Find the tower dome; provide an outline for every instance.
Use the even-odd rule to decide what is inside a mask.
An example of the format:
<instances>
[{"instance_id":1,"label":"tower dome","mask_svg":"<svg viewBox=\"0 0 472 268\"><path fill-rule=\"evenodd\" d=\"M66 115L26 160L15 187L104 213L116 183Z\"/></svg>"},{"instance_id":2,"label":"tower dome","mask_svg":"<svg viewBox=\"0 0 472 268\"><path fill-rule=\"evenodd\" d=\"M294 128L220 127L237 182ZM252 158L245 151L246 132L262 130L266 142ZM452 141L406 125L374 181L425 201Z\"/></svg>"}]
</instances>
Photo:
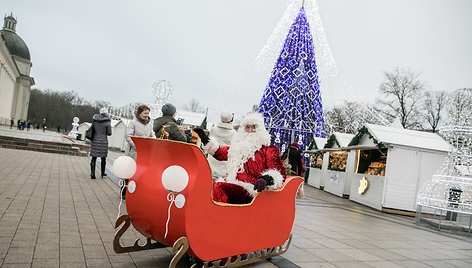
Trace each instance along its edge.
<instances>
[{"instance_id":1,"label":"tower dome","mask_svg":"<svg viewBox=\"0 0 472 268\"><path fill-rule=\"evenodd\" d=\"M4 18L4 24L2 30L0 30L0 33L5 42L6 46L11 54L28 60L29 61L31 60L29 50L22 38L16 34L16 25L17 21L11 13L10 15Z\"/></svg>"}]
</instances>

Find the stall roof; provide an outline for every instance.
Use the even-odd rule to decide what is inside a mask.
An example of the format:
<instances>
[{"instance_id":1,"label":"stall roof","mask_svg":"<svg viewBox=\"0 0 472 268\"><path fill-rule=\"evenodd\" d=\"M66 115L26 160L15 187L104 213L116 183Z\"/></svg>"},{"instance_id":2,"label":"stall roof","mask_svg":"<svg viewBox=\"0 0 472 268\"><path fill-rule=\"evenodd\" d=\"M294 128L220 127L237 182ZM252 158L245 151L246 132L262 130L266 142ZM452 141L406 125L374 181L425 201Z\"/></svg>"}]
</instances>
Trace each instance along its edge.
<instances>
[{"instance_id":1,"label":"stall roof","mask_svg":"<svg viewBox=\"0 0 472 268\"><path fill-rule=\"evenodd\" d=\"M80 127L84 125L88 127L90 127L92 123L88 122L84 122L82 123L77 127Z\"/></svg>"},{"instance_id":2,"label":"stall roof","mask_svg":"<svg viewBox=\"0 0 472 268\"><path fill-rule=\"evenodd\" d=\"M374 136L378 141L385 144L389 144L402 145L411 147L428 149L442 151L449 151L450 147L449 143L444 140L438 134L434 133L424 132L405 129L399 129L401 128L383 126L371 124L365 124L370 134Z\"/></svg>"},{"instance_id":3,"label":"stall roof","mask_svg":"<svg viewBox=\"0 0 472 268\"><path fill-rule=\"evenodd\" d=\"M176 120L181 119L183 119L183 124L186 125L197 126L201 126L206 116L204 113L199 113L181 110L177 110L176 113L175 118Z\"/></svg>"},{"instance_id":4,"label":"stall roof","mask_svg":"<svg viewBox=\"0 0 472 268\"><path fill-rule=\"evenodd\" d=\"M329 152L340 151L340 149L341 149L343 150L347 148L323 148L324 149L320 149L306 150L302 152L309 153L325 152Z\"/></svg>"},{"instance_id":5,"label":"stall roof","mask_svg":"<svg viewBox=\"0 0 472 268\"><path fill-rule=\"evenodd\" d=\"M320 149L324 148L325 145L327 141L327 138L315 137L314 136L314 141L316 145L317 150L318 149Z\"/></svg>"},{"instance_id":6,"label":"stall roof","mask_svg":"<svg viewBox=\"0 0 472 268\"><path fill-rule=\"evenodd\" d=\"M116 125L120 123L121 121L122 123L122 120L118 120L112 119L111 122L111 126L112 128L116 127Z\"/></svg>"},{"instance_id":7,"label":"stall roof","mask_svg":"<svg viewBox=\"0 0 472 268\"><path fill-rule=\"evenodd\" d=\"M335 132L334 134L339 143L343 148L348 146L351 140L353 139L354 135L354 134L343 133Z\"/></svg>"},{"instance_id":8,"label":"stall roof","mask_svg":"<svg viewBox=\"0 0 472 268\"><path fill-rule=\"evenodd\" d=\"M337 132L332 133L327 140L326 144L324 145L324 149L333 148L338 148L342 149L348 146L351 140L353 139L354 135L352 134L343 133Z\"/></svg>"}]
</instances>

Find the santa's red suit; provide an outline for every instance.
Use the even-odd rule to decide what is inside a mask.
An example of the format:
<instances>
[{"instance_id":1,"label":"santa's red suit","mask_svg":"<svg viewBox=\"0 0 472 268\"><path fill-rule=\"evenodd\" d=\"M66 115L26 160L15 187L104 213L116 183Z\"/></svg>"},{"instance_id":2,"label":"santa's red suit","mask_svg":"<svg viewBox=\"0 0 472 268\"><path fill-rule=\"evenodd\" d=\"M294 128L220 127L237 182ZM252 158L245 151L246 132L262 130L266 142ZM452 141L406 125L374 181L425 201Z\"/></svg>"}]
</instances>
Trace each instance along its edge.
<instances>
[{"instance_id":1,"label":"santa's red suit","mask_svg":"<svg viewBox=\"0 0 472 268\"><path fill-rule=\"evenodd\" d=\"M280 158L279 150L276 146L270 145L270 135L264 127L263 117L257 113L250 113L242 120L239 130L233 138L231 146L219 147L215 141L210 140L203 148L216 159L222 161L228 161L227 166L228 167L226 179L215 182L213 189L213 199L218 202L233 203L250 203L253 198L257 193L255 186L256 181L267 174L271 179L264 190L274 190L280 187L283 183L286 173ZM250 133L245 131L247 125L255 126L255 132Z\"/></svg>"}]
</instances>

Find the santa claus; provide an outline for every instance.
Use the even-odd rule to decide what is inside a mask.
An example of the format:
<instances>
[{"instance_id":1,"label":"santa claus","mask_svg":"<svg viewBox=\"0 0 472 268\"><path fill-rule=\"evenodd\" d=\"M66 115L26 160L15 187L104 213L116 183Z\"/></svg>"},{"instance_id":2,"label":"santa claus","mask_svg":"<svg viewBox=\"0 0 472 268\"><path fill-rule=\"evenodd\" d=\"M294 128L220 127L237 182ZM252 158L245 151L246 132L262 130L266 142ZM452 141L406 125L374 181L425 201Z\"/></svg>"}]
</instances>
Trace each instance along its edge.
<instances>
[{"instance_id":1,"label":"santa claus","mask_svg":"<svg viewBox=\"0 0 472 268\"><path fill-rule=\"evenodd\" d=\"M264 190L274 190L278 188L283 184L286 174L279 153L279 149L275 146L270 144L271 139L269 134L265 128L262 115L255 113L248 113L241 123L239 130L232 139L231 146L221 147L215 141L208 138L203 129L193 129L199 135L204 146L204 150L216 159L220 161L227 161L227 174L225 179L215 182L213 189L213 201L239 204L250 203L256 194Z\"/></svg>"}]
</instances>

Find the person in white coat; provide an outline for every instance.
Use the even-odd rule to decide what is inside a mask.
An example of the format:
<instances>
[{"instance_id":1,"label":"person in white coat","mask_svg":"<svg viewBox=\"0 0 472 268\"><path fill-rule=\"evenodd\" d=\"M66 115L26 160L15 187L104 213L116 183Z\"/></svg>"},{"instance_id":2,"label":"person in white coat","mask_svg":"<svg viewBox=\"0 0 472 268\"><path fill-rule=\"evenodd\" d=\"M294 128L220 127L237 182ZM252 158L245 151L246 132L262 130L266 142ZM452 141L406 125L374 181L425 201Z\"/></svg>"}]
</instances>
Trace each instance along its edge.
<instances>
[{"instance_id":1,"label":"person in white coat","mask_svg":"<svg viewBox=\"0 0 472 268\"><path fill-rule=\"evenodd\" d=\"M150 108L144 104L139 106L136 113L136 117L129 123L125 133L125 138L126 142L125 147L125 154L133 158L136 162L137 155L136 148L134 143L131 138L131 136L148 137L154 137L154 133L152 128L152 124L150 124L150 116L149 118Z\"/></svg>"},{"instance_id":2,"label":"person in white coat","mask_svg":"<svg viewBox=\"0 0 472 268\"><path fill-rule=\"evenodd\" d=\"M219 145L223 147L231 145L231 141L236 132L233 127L232 123L234 118L234 114L229 111L223 111L220 115L221 122L217 124L210 129L209 135L212 139L216 140ZM220 161L216 160L213 156L209 155L208 159L212 172L212 177L217 178L225 178L227 171L227 161Z\"/></svg>"},{"instance_id":3,"label":"person in white coat","mask_svg":"<svg viewBox=\"0 0 472 268\"><path fill-rule=\"evenodd\" d=\"M150 108L144 104L137 107L136 117L132 120L129 123L126 130L125 135L126 144L125 145L125 155L129 156L136 161L137 155L136 147L134 143L131 138L131 136L148 137L155 137L152 124L150 124L150 116L149 118ZM126 192L123 186L122 191L122 198L125 199L125 194ZM128 179L125 180L125 186L128 182Z\"/></svg>"}]
</instances>

